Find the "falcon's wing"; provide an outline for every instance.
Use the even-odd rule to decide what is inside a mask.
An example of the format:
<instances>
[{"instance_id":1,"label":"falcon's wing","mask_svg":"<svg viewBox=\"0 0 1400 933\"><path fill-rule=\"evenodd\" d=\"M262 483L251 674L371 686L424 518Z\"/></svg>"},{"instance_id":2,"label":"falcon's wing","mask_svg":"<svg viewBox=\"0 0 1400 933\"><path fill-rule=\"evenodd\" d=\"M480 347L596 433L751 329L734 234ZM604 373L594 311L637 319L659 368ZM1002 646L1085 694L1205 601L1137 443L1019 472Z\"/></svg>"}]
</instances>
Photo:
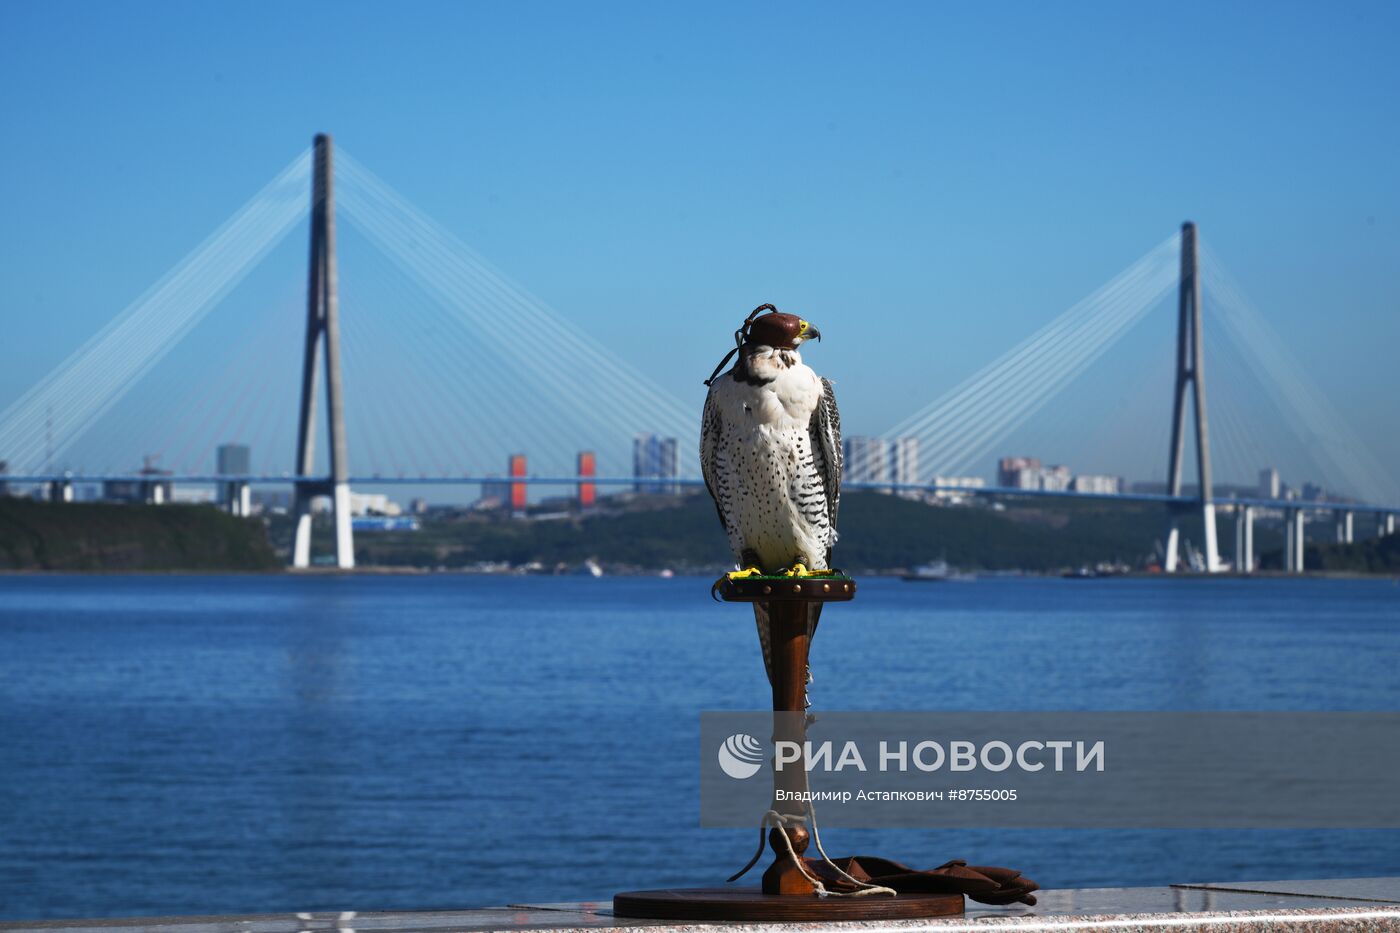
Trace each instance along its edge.
<instances>
[{"instance_id":1,"label":"falcon's wing","mask_svg":"<svg viewBox=\"0 0 1400 933\"><path fill-rule=\"evenodd\" d=\"M826 492L828 517L832 534L832 541L836 541L837 517L839 505L842 468L842 446L839 414L831 382L822 377L823 395L812 416L809 428L814 449L819 455L818 467ZM829 552L827 556L829 567L831 556Z\"/></svg>"},{"instance_id":2,"label":"falcon's wing","mask_svg":"<svg viewBox=\"0 0 1400 933\"><path fill-rule=\"evenodd\" d=\"M721 427L719 413L711 390L706 397L702 418L700 446L700 463L703 479L714 503L722 528L729 529L716 490L717 477L716 454Z\"/></svg>"}]
</instances>

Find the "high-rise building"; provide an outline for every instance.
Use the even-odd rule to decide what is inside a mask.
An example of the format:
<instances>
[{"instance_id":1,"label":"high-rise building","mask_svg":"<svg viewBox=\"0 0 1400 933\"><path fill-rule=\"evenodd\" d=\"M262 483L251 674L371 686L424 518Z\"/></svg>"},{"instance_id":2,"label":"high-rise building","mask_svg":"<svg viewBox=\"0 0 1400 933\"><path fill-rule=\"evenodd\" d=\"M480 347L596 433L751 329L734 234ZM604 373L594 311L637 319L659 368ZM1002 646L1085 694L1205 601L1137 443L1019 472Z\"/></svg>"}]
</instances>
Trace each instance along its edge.
<instances>
[{"instance_id":1,"label":"high-rise building","mask_svg":"<svg viewBox=\"0 0 1400 933\"><path fill-rule=\"evenodd\" d=\"M580 508L589 508L596 504L596 484L585 480L596 477L596 457L593 451L583 451L578 454L577 461L577 474L580 480L577 490L577 503Z\"/></svg>"},{"instance_id":2,"label":"high-rise building","mask_svg":"<svg viewBox=\"0 0 1400 933\"><path fill-rule=\"evenodd\" d=\"M528 502L527 490L525 482L518 482L512 481L510 485L509 507L516 512L522 512L526 509ZM524 479L527 475L527 460L525 454L513 454L509 456L508 469L508 475L513 479Z\"/></svg>"},{"instance_id":3,"label":"high-rise building","mask_svg":"<svg viewBox=\"0 0 1400 933\"><path fill-rule=\"evenodd\" d=\"M1069 467L1062 465L1054 465L1040 469L1039 488L1046 491L1068 491L1072 481L1072 475Z\"/></svg>"},{"instance_id":4,"label":"high-rise building","mask_svg":"<svg viewBox=\"0 0 1400 933\"><path fill-rule=\"evenodd\" d=\"M894 484L902 486L912 486L920 483L919 472L919 439L913 436L898 437L890 442L891 480ZM914 489L899 489L898 494L906 498L918 498L922 496L922 491Z\"/></svg>"},{"instance_id":5,"label":"high-rise building","mask_svg":"<svg viewBox=\"0 0 1400 933\"><path fill-rule=\"evenodd\" d=\"M1002 488L1051 491L1069 491L1072 487L1074 478L1069 467L1064 465L1043 466L1037 457L1002 457L998 462L997 485ZM1099 479L1091 476L1090 480Z\"/></svg>"},{"instance_id":6,"label":"high-rise building","mask_svg":"<svg viewBox=\"0 0 1400 933\"><path fill-rule=\"evenodd\" d=\"M884 438L861 436L851 436L843 439L843 481L855 483L886 484L891 481L890 460L890 445Z\"/></svg>"},{"instance_id":7,"label":"high-rise building","mask_svg":"<svg viewBox=\"0 0 1400 933\"><path fill-rule=\"evenodd\" d=\"M1258 493L1261 498L1270 499L1279 499L1281 491L1280 477L1276 468L1264 468L1259 471Z\"/></svg>"},{"instance_id":8,"label":"high-rise building","mask_svg":"<svg viewBox=\"0 0 1400 933\"><path fill-rule=\"evenodd\" d=\"M1040 488L1041 461L1037 458L1027 457L1003 457L998 461L997 485L1004 488L1027 489L1035 489Z\"/></svg>"},{"instance_id":9,"label":"high-rise building","mask_svg":"<svg viewBox=\"0 0 1400 933\"><path fill-rule=\"evenodd\" d=\"M633 463L634 487L636 492L656 494L676 494L679 487L674 481L679 477L678 441L673 437L663 437L653 434L639 434L634 437Z\"/></svg>"},{"instance_id":10,"label":"high-rise building","mask_svg":"<svg viewBox=\"0 0 1400 933\"><path fill-rule=\"evenodd\" d=\"M251 453L249 445L230 443L219 446L216 451L216 471L219 475L230 476L246 476L251 474Z\"/></svg>"}]
</instances>

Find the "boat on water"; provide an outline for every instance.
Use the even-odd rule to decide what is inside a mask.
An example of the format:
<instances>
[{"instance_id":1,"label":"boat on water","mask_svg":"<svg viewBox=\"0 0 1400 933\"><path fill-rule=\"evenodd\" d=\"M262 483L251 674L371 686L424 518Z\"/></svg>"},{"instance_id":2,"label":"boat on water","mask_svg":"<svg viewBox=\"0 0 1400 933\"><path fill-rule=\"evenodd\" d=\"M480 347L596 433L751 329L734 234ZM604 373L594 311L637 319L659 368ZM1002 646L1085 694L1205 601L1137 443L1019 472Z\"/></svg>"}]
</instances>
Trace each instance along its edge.
<instances>
[{"instance_id":1,"label":"boat on water","mask_svg":"<svg viewBox=\"0 0 1400 933\"><path fill-rule=\"evenodd\" d=\"M911 572L901 575L901 579L912 582L970 582L976 579L974 574L961 571L951 566L944 560L937 560L912 568Z\"/></svg>"},{"instance_id":2,"label":"boat on water","mask_svg":"<svg viewBox=\"0 0 1400 933\"><path fill-rule=\"evenodd\" d=\"M1067 579L1097 579L1107 577L1123 576L1131 573L1131 567L1120 562L1101 562L1093 566L1084 565L1060 574Z\"/></svg>"}]
</instances>

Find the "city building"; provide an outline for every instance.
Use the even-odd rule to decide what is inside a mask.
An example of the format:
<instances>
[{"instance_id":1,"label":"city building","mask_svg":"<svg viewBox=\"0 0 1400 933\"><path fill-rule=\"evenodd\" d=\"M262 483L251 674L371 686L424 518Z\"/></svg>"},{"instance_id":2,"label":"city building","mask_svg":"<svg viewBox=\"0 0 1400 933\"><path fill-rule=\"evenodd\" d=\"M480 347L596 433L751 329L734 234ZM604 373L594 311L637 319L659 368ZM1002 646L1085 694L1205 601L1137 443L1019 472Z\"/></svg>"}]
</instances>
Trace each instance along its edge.
<instances>
[{"instance_id":1,"label":"city building","mask_svg":"<svg viewBox=\"0 0 1400 933\"><path fill-rule=\"evenodd\" d=\"M1038 458L1026 457L1003 457L998 461L997 484L1001 488L1024 489L1040 489L1041 462Z\"/></svg>"},{"instance_id":2,"label":"city building","mask_svg":"<svg viewBox=\"0 0 1400 933\"><path fill-rule=\"evenodd\" d=\"M596 477L596 454L591 451L580 451L577 457L577 474L580 479L578 484L576 501L579 508L590 508L596 504L596 483L584 481Z\"/></svg>"},{"instance_id":3,"label":"city building","mask_svg":"<svg viewBox=\"0 0 1400 933\"><path fill-rule=\"evenodd\" d=\"M1054 465L1040 469L1039 488L1045 491L1069 491L1073 478L1069 467L1062 465Z\"/></svg>"},{"instance_id":4,"label":"city building","mask_svg":"<svg viewBox=\"0 0 1400 933\"><path fill-rule=\"evenodd\" d=\"M843 482L878 484L886 484L891 481L890 444L884 438L864 436L850 436L843 440ZM913 450L917 457L917 447Z\"/></svg>"},{"instance_id":5,"label":"city building","mask_svg":"<svg viewBox=\"0 0 1400 933\"><path fill-rule=\"evenodd\" d=\"M663 494L676 494L680 488L673 482L679 475L678 441L673 437L663 437L653 434L639 434L634 437L633 462L634 490L640 493ZM672 482L657 482L657 480L668 480Z\"/></svg>"},{"instance_id":6,"label":"city building","mask_svg":"<svg viewBox=\"0 0 1400 933\"><path fill-rule=\"evenodd\" d=\"M8 473L8 462L4 460L0 460L0 497L9 496L9 486L5 478Z\"/></svg>"},{"instance_id":7,"label":"city building","mask_svg":"<svg viewBox=\"0 0 1400 933\"><path fill-rule=\"evenodd\" d=\"M1321 501L1326 499L1325 489L1320 485L1309 481L1304 483L1301 490L1301 499L1305 501Z\"/></svg>"},{"instance_id":8,"label":"city building","mask_svg":"<svg viewBox=\"0 0 1400 933\"><path fill-rule=\"evenodd\" d=\"M1082 474L1074 477L1071 486L1073 492L1109 495L1119 495L1124 484L1120 477L1103 475Z\"/></svg>"},{"instance_id":9,"label":"city building","mask_svg":"<svg viewBox=\"0 0 1400 933\"><path fill-rule=\"evenodd\" d=\"M1062 464L1046 466L1037 457L1002 457L998 462L997 485L1002 488L1056 492L1071 491L1102 494L1120 494L1124 485L1122 478L1103 475L1086 474L1076 477L1068 466Z\"/></svg>"},{"instance_id":10,"label":"city building","mask_svg":"<svg viewBox=\"0 0 1400 933\"><path fill-rule=\"evenodd\" d=\"M893 439L890 444L891 480L894 484L902 486L919 485L919 442L917 437L907 436ZM916 499L922 497L922 491L913 489L896 490L901 497Z\"/></svg>"},{"instance_id":11,"label":"city building","mask_svg":"<svg viewBox=\"0 0 1400 933\"><path fill-rule=\"evenodd\" d=\"M194 505L214 504L216 500L216 491L208 487L196 486L176 486L171 489L169 502L173 504Z\"/></svg>"},{"instance_id":12,"label":"city building","mask_svg":"<svg viewBox=\"0 0 1400 933\"><path fill-rule=\"evenodd\" d=\"M252 492L251 497L252 512L265 512L273 514L285 514L291 507L293 503L293 495L290 491L260 489Z\"/></svg>"},{"instance_id":13,"label":"city building","mask_svg":"<svg viewBox=\"0 0 1400 933\"><path fill-rule=\"evenodd\" d=\"M1264 468L1259 471L1258 495L1262 498L1269 499L1280 499L1281 490L1280 477L1278 470L1274 468Z\"/></svg>"},{"instance_id":14,"label":"city building","mask_svg":"<svg viewBox=\"0 0 1400 933\"><path fill-rule=\"evenodd\" d=\"M473 506L479 509L495 509L504 508L510 497L510 484L506 481L493 474L481 484L481 496Z\"/></svg>"},{"instance_id":15,"label":"city building","mask_svg":"<svg viewBox=\"0 0 1400 933\"><path fill-rule=\"evenodd\" d=\"M932 494L932 498L936 501L952 505L962 504L970 500L974 495L964 490L985 488L987 484L985 479L981 477L959 476L934 476L931 481L935 485L941 487L959 487L954 489L938 489Z\"/></svg>"},{"instance_id":16,"label":"city building","mask_svg":"<svg viewBox=\"0 0 1400 933\"><path fill-rule=\"evenodd\" d=\"M396 517L402 514L402 510L399 504L389 499L386 494L378 493L360 493L352 491L349 497L349 506L350 514L354 517L374 516L391 517Z\"/></svg>"},{"instance_id":17,"label":"city building","mask_svg":"<svg viewBox=\"0 0 1400 933\"><path fill-rule=\"evenodd\" d=\"M247 476L251 474L251 451L249 445L230 443L221 445L216 450L216 471L218 475L231 476Z\"/></svg>"},{"instance_id":18,"label":"city building","mask_svg":"<svg viewBox=\"0 0 1400 933\"><path fill-rule=\"evenodd\" d=\"M527 483L512 481L509 485L509 506L513 512L524 512L528 504ZM513 480L526 478L527 474L527 460L525 454L511 454L508 461L508 474Z\"/></svg>"}]
</instances>

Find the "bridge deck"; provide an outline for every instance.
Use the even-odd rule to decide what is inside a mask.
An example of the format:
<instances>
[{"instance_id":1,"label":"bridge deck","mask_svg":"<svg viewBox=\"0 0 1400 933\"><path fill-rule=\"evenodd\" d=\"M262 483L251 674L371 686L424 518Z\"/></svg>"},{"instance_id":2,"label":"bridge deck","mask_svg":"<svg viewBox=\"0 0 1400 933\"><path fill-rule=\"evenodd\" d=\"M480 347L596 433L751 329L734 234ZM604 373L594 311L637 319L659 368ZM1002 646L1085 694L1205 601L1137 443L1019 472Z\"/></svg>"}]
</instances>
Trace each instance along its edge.
<instances>
[{"instance_id":1,"label":"bridge deck","mask_svg":"<svg viewBox=\"0 0 1400 933\"><path fill-rule=\"evenodd\" d=\"M848 482L841 487L846 491L881 490L942 493L991 498L1038 498L1176 505L1185 508L1200 505L1199 497L1146 493L1101 493L990 486ZM349 477L349 484L356 487L393 485L438 486L496 484L516 484L567 487L584 483L598 486L627 487L640 485L703 488L703 479L692 477L661 478L552 476L505 477L499 476L370 475ZM304 484L327 486L332 480L324 476L297 477L290 474L244 475L193 474L189 475L74 474L0 475L0 482L19 484L95 484L109 482L155 482L181 484L214 484L236 482L252 486ZM1340 511L1400 515L1400 506L1328 501L1275 499L1254 497L1217 497L1214 501L1221 509L1236 506L1277 510Z\"/></svg>"}]
</instances>

